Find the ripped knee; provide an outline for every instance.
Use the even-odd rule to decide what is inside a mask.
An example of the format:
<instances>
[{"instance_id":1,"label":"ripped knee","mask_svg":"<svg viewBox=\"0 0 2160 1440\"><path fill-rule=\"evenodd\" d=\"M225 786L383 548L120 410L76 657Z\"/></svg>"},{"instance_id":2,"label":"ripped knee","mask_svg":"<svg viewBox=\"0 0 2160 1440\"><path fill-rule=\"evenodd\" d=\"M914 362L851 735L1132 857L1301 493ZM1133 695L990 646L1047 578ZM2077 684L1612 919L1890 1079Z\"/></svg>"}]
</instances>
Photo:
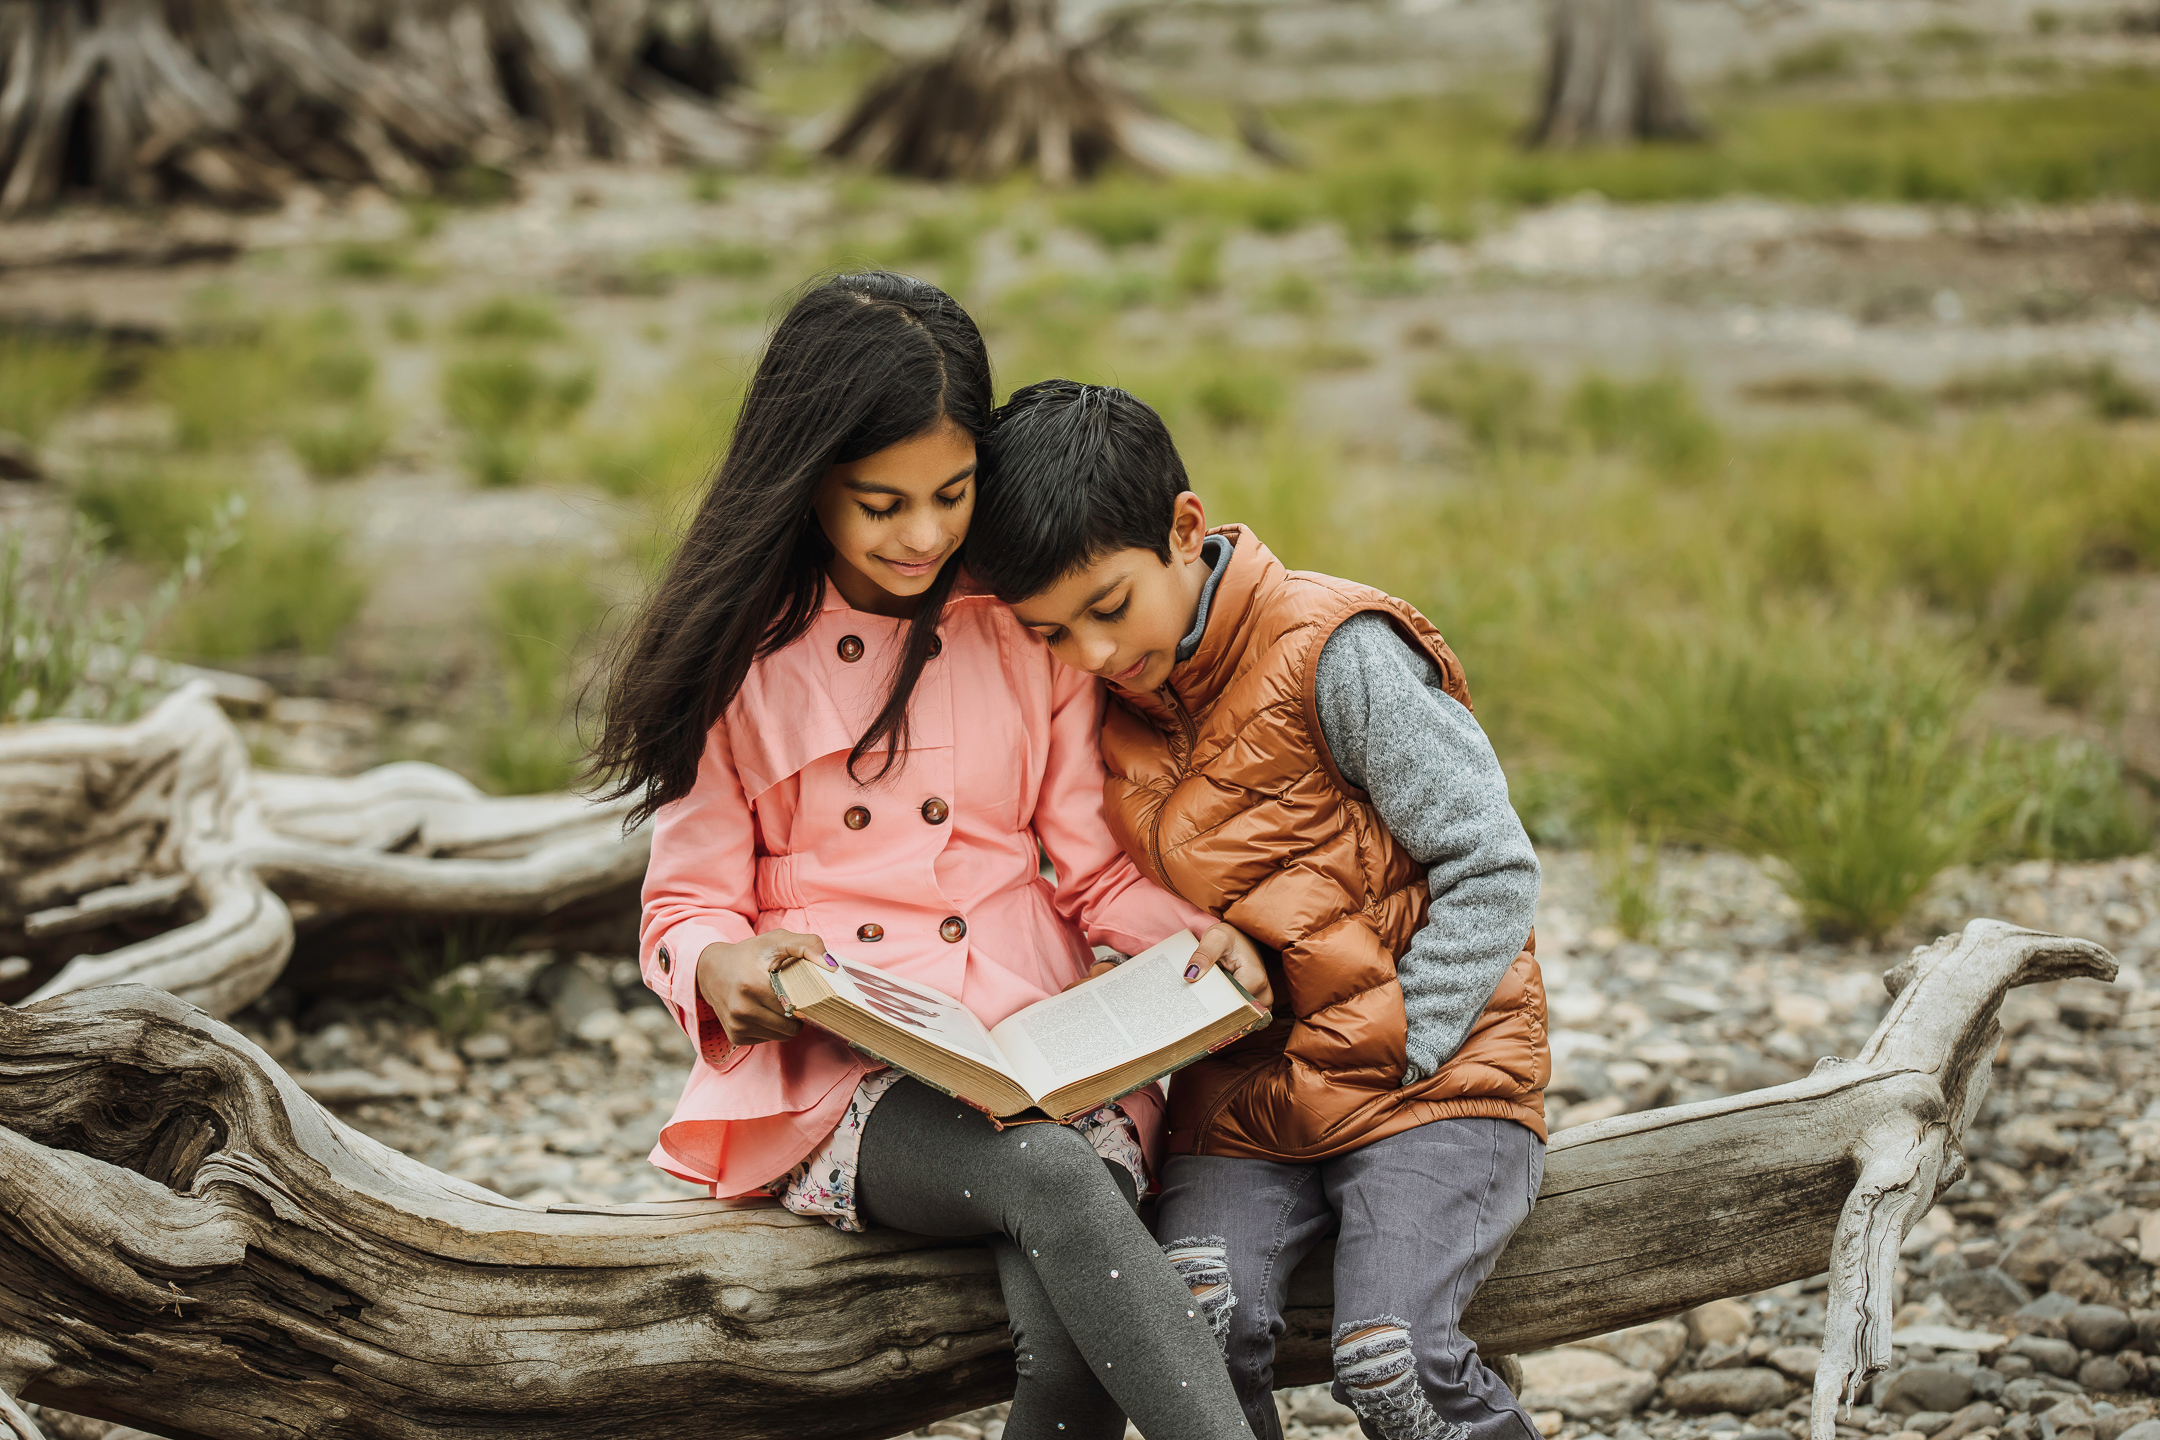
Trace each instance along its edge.
<instances>
[{"instance_id":1,"label":"ripped knee","mask_svg":"<svg viewBox=\"0 0 2160 1440\"><path fill-rule=\"evenodd\" d=\"M1465 1440L1466 1430L1442 1418L1418 1382L1416 1360L1407 1323L1389 1315L1336 1326L1332 1361L1336 1376L1353 1411L1385 1440Z\"/></svg>"},{"instance_id":2,"label":"ripped knee","mask_svg":"<svg viewBox=\"0 0 2160 1440\"><path fill-rule=\"evenodd\" d=\"M1219 1346L1227 1353L1230 1322L1236 1302L1227 1265L1226 1242L1222 1236L1196 1236L1178 1239L1162 1246L1166 1257L1195 1300L1199 1318L1205 1319Z\"/></svg>"}]
</instances>

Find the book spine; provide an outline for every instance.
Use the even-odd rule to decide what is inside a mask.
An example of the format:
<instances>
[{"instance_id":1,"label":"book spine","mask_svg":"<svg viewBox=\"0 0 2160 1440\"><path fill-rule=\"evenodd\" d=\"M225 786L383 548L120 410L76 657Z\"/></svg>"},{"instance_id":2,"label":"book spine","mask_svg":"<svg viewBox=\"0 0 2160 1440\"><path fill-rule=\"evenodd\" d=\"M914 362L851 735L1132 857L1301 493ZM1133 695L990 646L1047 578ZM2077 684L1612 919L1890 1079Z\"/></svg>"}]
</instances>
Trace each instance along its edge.
<instances>
[{"instance_id":1,"label":"book spine","mask_svg":"<svg viewBox=\"0 0 2160 1440\"><path fill-rule=\"evenodd\" d=\"M850 1048L860 1055L888 1068L893 1069L946 1096L977 1110L991 1120L992 1124L1000 1130L1004 1128L995 1114L979 1103L907 1067L876 1053L857 1042L851 1040L846 1042Z\"/></svg>"}]
</instances>

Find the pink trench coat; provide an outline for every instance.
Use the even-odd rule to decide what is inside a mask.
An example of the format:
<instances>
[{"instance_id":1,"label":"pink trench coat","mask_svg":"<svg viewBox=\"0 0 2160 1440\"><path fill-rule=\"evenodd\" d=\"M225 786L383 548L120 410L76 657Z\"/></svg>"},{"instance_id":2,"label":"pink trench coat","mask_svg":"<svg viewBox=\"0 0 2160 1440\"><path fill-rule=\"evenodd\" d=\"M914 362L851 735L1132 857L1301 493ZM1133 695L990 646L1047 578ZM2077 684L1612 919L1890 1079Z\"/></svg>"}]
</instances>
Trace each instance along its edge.
<instances>
[{"instance_id":1,"label":"pink trench coat","mask_svg":"<svg viewBox=\"0 0 2160 1440\"><path fill-rule=\"evenodd\" d=\"M733 1047L695 988L695 962L706 946L776 929L819 934L831 949L953 994L991 1026L1084 974L1096 943L1134 954L1180 929L1203 930L1212 918L1142 877L1108 834L1102 815L1104 774L1097 744L1105 697L1095 680L1058 664L1003 604L962 584L947 605L939 642L914 694L905 765L863 787L846 774L847 753L882 704L907 624L851 609L828 584L821 611L801 640L753 665L738 696L709 734L692 791L658 811L643 896L640 957L645 982L667 1002L699 1051L683 1094L651 1157L663 1169L729 1197L766 1187L826 1140L870 1063L814 1026L786 1042ZM1151 1153L1160 1145L1160 1093L1152 1085L1123 1102ZM1055 886L1039 877L1038 841L1058 874Z\"/></svg>"}]
</instances>

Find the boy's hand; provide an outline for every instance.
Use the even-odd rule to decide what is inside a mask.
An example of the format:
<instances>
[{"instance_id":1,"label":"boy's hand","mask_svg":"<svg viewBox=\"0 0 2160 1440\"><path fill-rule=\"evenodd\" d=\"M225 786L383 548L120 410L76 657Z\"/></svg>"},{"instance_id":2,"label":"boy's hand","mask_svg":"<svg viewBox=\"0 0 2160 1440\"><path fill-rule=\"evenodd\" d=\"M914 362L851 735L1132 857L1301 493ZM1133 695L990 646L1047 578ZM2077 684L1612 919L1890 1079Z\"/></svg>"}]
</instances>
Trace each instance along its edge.
<instances>
[{"instance_id":1,"label":"boy's hand","mask_svg":"<svg viewBox=\"0 0 2160 1440\"><path fill-rule=\"evenodd\" d=\"M1256 946L1243 932L1225 922L1217 922L1204 933L1185 973L1188 983L1196 982L1211 968L1218 965L1235 978L1253 997L1262 1010L1272 1013L1274 1000L1271 982Z\"/></svg>"},{"instance_id":2,"label":"boy's hand","mask_svg":"<svg viewBox=\"0 0 2160 1440\"><path fill-rule=\"evenodd\" d=\"M697 982L699 993L714 1012L731 1043L744 1046L790 1038L800 1030L803 1023L786 1015L768 976L796 957L823 963L828 952L820 936L775 930L735 943L718 943L707 946L699 956Z\"/></svg>"},{"instance_id":3,"label":"boy's hand","mask_svg":"<svg viewBox=\"0 0 2160 1440\"><path fill-rule=\"evenodd\" d=\"M1119 962L1106 960L1098 960L1092 964L1086 974L1065 986L1063 990L1068 991L1114 970Z\"/></svg>"}]
</instances>

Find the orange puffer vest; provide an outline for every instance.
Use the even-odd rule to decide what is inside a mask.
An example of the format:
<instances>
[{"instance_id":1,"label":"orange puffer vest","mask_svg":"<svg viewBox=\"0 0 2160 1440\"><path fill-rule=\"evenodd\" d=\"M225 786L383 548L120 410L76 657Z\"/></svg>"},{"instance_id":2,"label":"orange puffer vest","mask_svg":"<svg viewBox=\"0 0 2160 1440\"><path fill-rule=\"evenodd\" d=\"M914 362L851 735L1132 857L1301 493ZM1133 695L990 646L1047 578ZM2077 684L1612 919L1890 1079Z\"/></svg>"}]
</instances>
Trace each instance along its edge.
<instances>
[{"instance_id":1,"label":"orange puffer vest","mask_svg":"<svg viewBox=\"0 0 2160 1440\"><path fill-rule=\"evenodd\" d=\"M1342 621L1361 610L1385 614L1439 665L1448 693L1469 706L1461 665L1432 625L1411 606L1370 588L1307 572L1290 572L1243 527L1226 526L1235 549L1215 592L1201 646L1155 695L1111 705L1102 735L1108 822L1124 847L1152 878L1281 953L1274 1025L1179 1072L1171 1085L1169 1150L1294 1162L1328 1158L1439 1118L1474 1116L1510 1118L1545 1136L1543 1090L1550 1076L1544 994L1532 940L1511 965L1457 1053L1434 1074L1406 1088L1406 1011L1394 964L1427 917L1425 872L1392 838L1365 795L1338 773L1316 716L1316 674L1322 646Z\"/></svg>"}]
</instances>

